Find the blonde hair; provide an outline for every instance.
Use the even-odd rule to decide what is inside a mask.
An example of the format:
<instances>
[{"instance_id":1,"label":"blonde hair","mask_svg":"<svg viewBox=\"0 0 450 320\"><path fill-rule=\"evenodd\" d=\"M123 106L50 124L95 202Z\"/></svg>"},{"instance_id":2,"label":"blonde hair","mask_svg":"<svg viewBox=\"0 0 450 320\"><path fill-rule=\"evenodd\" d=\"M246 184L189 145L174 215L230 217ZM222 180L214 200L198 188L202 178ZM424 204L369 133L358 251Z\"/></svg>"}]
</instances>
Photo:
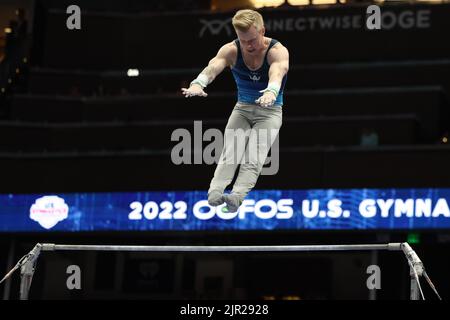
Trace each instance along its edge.
<instances>
[{"instance_id":1,"label":"blonde hair","mask_svg":"<svg viewBox=\"0 0 450 320\"><path fill-rule=\"evenodd\" d=\"M246 32L253 24L256 28L258 32L264 27L264 23L262 15L258 12L253 10L247 9L237 11L232 20L233 27L237 30L244 32Z\"/></svg>"}]
</instances>

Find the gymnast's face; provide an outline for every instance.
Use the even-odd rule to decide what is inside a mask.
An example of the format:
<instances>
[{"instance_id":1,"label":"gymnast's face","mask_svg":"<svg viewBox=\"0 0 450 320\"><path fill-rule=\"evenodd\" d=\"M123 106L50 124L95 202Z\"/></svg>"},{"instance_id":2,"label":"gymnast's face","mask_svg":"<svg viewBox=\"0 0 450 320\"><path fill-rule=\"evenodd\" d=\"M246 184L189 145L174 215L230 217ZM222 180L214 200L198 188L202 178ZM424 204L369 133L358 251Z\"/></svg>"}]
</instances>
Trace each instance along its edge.
<instances>
[{"instance_id":1,"label":"gymnast's face","mask_svg":"<svg viewBox=\"0 0 450 320\"><path fill-rule=\"evenodd\" d=\"M244 50L246 54L252 55L256 55L264 50L264 36L265 30L263 26L259 32L255 26L251 26L248 30L244 32L236 29L236 33L238 37L242 50Z\"/></svg>"}]
</instances>

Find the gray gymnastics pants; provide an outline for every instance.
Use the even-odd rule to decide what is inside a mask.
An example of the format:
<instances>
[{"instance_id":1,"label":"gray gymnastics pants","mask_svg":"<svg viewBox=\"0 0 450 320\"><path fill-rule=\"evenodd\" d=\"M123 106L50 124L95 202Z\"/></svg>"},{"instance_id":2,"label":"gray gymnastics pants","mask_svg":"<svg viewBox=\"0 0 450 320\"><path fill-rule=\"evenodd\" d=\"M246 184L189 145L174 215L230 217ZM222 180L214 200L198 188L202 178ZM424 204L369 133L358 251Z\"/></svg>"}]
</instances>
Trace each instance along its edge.
<instances>
[{"instance_id":1,"label":"gray gymnastics pants","mask_svg":"<svg viewBox=\"0 0 450 320\"><path fill-rule=\"evenodd\" d=\"M275 139L282 124L282 107L278 106L264 107L252 104L244 104L238 102L235 106L229 118L224 135L224 146L207 194L216 191L223 193L233 179L237 168L240 164L240 169L232 190L232 194L238 195L242 201L245 197L255 185L265 162L269 151Z\"/></svg>"}]
</instances>

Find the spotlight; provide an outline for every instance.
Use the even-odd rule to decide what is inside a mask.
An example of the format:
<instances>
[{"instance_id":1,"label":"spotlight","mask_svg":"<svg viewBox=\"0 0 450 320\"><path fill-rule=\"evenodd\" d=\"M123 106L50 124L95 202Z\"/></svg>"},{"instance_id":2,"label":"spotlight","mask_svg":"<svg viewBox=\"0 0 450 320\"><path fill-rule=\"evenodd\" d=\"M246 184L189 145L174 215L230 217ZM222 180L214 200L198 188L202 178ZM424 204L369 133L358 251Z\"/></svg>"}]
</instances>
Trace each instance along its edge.
<instances>
[{"instance_id":1,"label":"spotlight","mask_svg":"<svg viewBox=\"0 0 450 320\"><path fill-rule=\"evenodd\" d=\"M130 77L135 77L139 76L139 70L137 69L128 69L127 74Z\"/></svg>"}]
</instances>

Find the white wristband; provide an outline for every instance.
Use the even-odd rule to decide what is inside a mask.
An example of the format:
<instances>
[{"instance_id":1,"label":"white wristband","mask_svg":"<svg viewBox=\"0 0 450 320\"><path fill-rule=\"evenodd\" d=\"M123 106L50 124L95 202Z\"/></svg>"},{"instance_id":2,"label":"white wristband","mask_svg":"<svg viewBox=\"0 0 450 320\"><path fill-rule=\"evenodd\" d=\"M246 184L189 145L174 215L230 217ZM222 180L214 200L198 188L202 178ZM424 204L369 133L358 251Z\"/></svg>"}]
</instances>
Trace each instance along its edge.
<instances>
[{"instance_id":1,"label":"white wristband","mask_svg":"<svg viewBox=\"0 0 450 320\"><path fill-rule=\"evenodd\" d=\"M191 82L190 85L194 84L198 84L199 85L203 88L207 88L206 87L209 83L209 79L207 75L201 73L201 74L197 75L199 76Z\"/></svg>"},{"instance_id":2,"label":"white wristband","mask_svg":"<svg viewBox=\"0 0 450 320\"><path fill-rule=\"evenodd\" d=\"M273 82L269 83L266 89L259 91L262 93L269 91L273 93L275 96L275 98L279 96L278 95L280 90L281 85L276 82Z\"/></svg>"}]
</instances>

